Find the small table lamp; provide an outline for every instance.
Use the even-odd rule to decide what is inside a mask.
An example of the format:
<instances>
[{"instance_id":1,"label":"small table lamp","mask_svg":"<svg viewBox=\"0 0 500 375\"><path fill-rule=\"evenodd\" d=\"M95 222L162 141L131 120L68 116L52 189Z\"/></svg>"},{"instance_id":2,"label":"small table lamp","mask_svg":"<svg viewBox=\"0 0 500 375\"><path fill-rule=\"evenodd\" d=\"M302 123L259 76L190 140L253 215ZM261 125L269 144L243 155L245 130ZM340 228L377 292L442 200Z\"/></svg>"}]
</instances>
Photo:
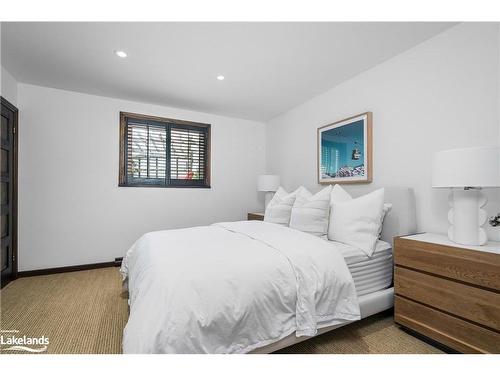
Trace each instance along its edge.
<instances>
[{"instance_id":1,"label":"small table lamp","mask_svg":"<svg viewBox=\"0 0 500 375\"><path fill-rule=\"evenodd\" d=\"M280 186L280 177L276 175L260 175L258 178L258 191L265 192L265 207L266 209L269 202L270 202L274 194Z\"/></svg>"},{"instance_id":2,"label":"small table lamp","mask_svg":"<svg viewBox=\"0 0 500 375\"><path fill-rule=\"evenodd\" d=\"M487 214L483 208L487 201L486 197L480 190L484 187L500 187L500 147L477 147L450 150L438 152L434 159L432 182L432 186L436 188L446 187L451 189L449 200L451 208L448 214L448 219L451 225L448 231L448 238L457 243L468 245L483 245L488 241L486 233L482 226L486 222Z\"/></svg>"}]
</instances>

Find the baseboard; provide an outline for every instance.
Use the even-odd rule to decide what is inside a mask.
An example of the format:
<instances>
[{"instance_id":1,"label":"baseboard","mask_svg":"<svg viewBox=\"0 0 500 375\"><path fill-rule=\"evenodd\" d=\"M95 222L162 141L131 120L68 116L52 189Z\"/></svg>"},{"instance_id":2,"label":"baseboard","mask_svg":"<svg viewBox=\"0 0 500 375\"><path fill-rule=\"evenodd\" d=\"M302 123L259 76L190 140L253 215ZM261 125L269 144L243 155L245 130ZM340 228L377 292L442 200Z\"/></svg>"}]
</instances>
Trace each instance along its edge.
<instances>
[{"instance_id":1,"label":"baseboard","mask_svg":"<svg viewBox=\"0 0 500 375\"><path fill-rule=\"evenodd\" d=\"M116 267L120 265L120 262L113 261L115 262L108 262L78 265L62 267L43 269L24 271L18 272L18 278L53 274L79 271L96 269L110 267Z\"/></svg>"},{"instance_id":2,"label":"baseboard","mask_svg":"<svg viewBox=\"0 0 500 375\"><path fill-rule=\"evenodd\" d=\"M2 289L12 281L16 280L15 279L15 277L10 277L8 278L1 278L0 283L0 289Z\"/></svg>"}]
</instances>

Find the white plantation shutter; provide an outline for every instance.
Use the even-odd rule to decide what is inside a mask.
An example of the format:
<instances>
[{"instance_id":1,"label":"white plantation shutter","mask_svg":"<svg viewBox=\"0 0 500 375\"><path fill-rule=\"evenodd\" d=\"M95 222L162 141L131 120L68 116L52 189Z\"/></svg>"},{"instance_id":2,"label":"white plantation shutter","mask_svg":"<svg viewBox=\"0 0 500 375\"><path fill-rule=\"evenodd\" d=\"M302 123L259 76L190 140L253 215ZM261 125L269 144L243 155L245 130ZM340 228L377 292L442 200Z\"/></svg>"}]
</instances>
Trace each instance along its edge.
<instances>
[{"instance_id":1,"label":"white plantation shutter","mask_svg":"<svg viewBox=\"0 0 500 375\"><path fill-rule=\"evenodd\" d=\"M170 134L170 180L182 180L188 178L195 180L203 180L205 177L205 160L204 156L206 147L206 133L195 129L189 129L176 127L172 127Z\"/></svg>"},{"instance_id":2,"label":"white plantation shutter","mask_svg":"<svg viewBox=\"0 0 500 375\"><path fill-rule=\"evenodd\" d=\"M159 182L155 180L165 180L166 174L167 146L167 131L166 127L156 126L129 122L127 128L127 154L128 158L127 163L127 174L129 179L149 180L149 182L154 183Z\"/></svg>"},{"instance_id":3,"label":"white plantation shutter","mask_svg":"<svg viewBox=\"0 0 500 375\"><path fill-rule=\"evenodd\" d=\"M122 145L123 163L126 168L120 167L120 185L125 186L201 187L209 187L209 145L210 125L189 123L175 120L158 121L158 119L148 120L141 116L137 118L130 116L126 116L122 119L123 133Z\"/></svg>"}]
</instances>

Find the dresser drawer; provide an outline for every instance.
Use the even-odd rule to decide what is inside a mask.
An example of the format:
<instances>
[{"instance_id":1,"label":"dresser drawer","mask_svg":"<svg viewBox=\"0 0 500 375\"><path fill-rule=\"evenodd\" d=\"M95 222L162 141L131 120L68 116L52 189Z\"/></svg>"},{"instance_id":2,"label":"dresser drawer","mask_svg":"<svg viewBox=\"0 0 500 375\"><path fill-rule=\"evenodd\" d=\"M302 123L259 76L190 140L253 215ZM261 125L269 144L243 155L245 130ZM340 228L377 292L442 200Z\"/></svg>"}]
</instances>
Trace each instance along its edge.
<instances>
[{"instance_id":1,"label":"dresser drawer","mask_svg":"<svg viewBox=\"0 0 500 375\"><path fill-rule=\"evenodd\" d=\"M394 285L396 294L431 306L435 308L494 329L500 331L500 293L498 293L438 277L395 266L395 270Z\"/></svg>"},{"instance_id":2,"label":"dresser drawer","mask_svg":"<svg viewBox=\"0 0 500 375\"><path fill-rule=\"evenodd\" d=\"M395 296L395 322L411 329L464 353L500 353L500 334L496 332L476 325L409 300L403 297Z\"/></svg>"},{"instance_id":3,"label":"dresser drawer","mask_svg":"<svg viewBox=\"0 0 500 375\"><path fill-rule=\"evenodd\" d=\"M413 240L402 238L395 238L395 252L394 256L395 264L418 270L420 270L488 288L493 290L500 291L500 256L486 252L482 252Z\"/></svg>"}]
</instances>

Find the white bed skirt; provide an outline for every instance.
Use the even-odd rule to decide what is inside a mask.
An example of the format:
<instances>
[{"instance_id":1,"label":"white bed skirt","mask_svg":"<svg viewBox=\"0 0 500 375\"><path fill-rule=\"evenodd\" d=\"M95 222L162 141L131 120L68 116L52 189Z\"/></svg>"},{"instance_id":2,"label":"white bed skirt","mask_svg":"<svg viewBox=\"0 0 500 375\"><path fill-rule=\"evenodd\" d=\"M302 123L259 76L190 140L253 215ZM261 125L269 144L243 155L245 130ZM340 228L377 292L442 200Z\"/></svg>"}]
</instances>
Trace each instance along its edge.
<instances>
[{"instance_id":1,"label":"white bed skirt","mask_svg":"<svg viewBox=\"0 0 500 375\"><path fill-rule=\"evenodd\" d=\"M394 287L389 288L378 291L358 297L359 305L360 305L361 319L365 318L393 307L394 303ZM305 336L297 337L294 332L290 335L285 337L279 341L263 347L261 347L249 353L252 354L264 354L271 353L284 348L312 338ZM354 322L348 322L341 324L319 328L316 336L336 329Z\"/></svg>"}]
</instances>

